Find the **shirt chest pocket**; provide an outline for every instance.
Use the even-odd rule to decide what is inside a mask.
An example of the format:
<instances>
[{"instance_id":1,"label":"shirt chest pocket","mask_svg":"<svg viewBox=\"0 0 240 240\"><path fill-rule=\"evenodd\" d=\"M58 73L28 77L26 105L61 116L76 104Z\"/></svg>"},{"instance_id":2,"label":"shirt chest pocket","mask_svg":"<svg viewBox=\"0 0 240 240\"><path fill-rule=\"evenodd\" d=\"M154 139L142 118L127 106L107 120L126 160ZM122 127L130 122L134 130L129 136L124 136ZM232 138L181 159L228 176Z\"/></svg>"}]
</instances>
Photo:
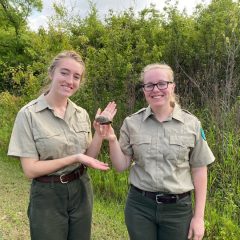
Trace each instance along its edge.
<instances>
[{"instance_id":1,"label":"shirt chest pocket","mask_svg":"<svg viewBox=\"0 0 240 240\"><path fill-rule=\"evenodd\" d=\"M90 127L87 123L83 123L79 122L81 123L75 124L72 127L74 131L77 136L77 140L80 147L85 150L87 149L89 144L90 144L90 136L91 130L90 132Z\"/></svg>"},{"instance_id":2,"label":"shirt chest pocket","mask_svg":"<svg viewBox=\"0 0 240 240\"><path fill-rule=\"evenodd\" d=\"M39 130L40 129L34 129L33 132L34 138L36 145L37 150L39 154L40 159L54 159L59 157L59 149L63 149L65 145L66 142L65 137L63 132L58 129L51 129L51 132L47 129L43 129Z\"/></svg>"},{"instance_id":3,"label":"shirt chest pocket","mask_svg":"<svg viewBox=\"0 0 240 240\"><path fill-rule=\"evenodd\" d=\"M143 166L146 162L146 160L150 157L151 145L151 136L143 136L135 135L131 138L130 143L132 146L134 154L134 158L135 162Z\"/></svg>"},{"instance_id":4,"label":"shirt chest pocket","mask_svg":"<svg viewBox=\"0 0 240 240\"><path fill-rule=\"evenodd\" d=\"M192 137L190 136L174 135L169 137L169 145L171 153L175 156L172 156L178 161L184 161L189 160L189 154L191 150L194 146L195 140L193 136Z\"/></svg>"}]
</instances>

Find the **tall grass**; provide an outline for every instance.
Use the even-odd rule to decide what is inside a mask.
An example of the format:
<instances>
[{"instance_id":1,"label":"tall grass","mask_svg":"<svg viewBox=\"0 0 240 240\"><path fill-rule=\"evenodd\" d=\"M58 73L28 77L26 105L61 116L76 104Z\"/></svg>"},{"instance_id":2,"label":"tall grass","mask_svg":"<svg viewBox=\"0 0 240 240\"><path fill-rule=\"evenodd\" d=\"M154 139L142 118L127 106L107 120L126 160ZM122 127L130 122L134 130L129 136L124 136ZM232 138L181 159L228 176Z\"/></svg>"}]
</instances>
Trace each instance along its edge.
<instances>
[{"instance_id":1,"label":"tall grass","mask_svg":"<svg viewBox=\"0 0 240 240\"><path fill-rule=\"evenodd\" d=\"M209 206L213 207L214 211L209 208L209 218L212 222L212 225L215 230L213 232L217 231L222 235L223 239L240 239L240 172L239 164L240 162L240 150L239 135L232 132L232 130L223 134L223 143L214 147L218 149L218 157L214 165L210 168L209 175ZM236 233L236 238L230 235Z\"/></svg>"},{"instance_id":2,"label":"tall grass","mask_svg":"<svg viewBox=\"0 0 240 240\"><path fill-rule=\"evenodd\" d=\"M123 202L125 199L127 194L128 188L128 171L126 171L122 173L117 173L111 166L111 162L109 158L108 154L106 150L104 150L104 151L99 157L100 160L109 163L111 168L109 171L105 172L89 169L90 174L93 181L94 188L96 193L101 195L103 198L108 199L113 199L119 202Z\"/></svg>"}]
</instances>

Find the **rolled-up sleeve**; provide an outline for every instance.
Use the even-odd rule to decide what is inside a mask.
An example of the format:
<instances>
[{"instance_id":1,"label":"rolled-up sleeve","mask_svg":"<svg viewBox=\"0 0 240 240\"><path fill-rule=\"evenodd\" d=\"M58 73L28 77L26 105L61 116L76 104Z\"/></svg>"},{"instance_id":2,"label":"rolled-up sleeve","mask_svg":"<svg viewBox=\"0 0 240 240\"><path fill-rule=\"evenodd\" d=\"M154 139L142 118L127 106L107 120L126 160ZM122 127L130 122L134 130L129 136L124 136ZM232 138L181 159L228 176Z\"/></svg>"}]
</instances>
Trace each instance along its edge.
<instances>
[{"instance_id":1,"label":"rolled-up sleeve","mask_svg":"<svg viewBox=\"0 0 240 240\"><path fill-rule=\"evenodd\" d=\"M22 157L29 157L38 159L40 157L39 156L33 136L33 134L31 124L31 120L27 113L26 109L23 109L18 112L13 128L11 136L8 150L8 154L9 156Z\"/></svg>"},{"instance_id":2,"label":"rolled-up sleeve","mask_svg":"<svg viewBox=\"0 0 240 240\"><path fill-rule=\"evenodd\" d=\"M215 159L215 158L208 144L203 130L200 122L198 120L196 123L196 143L190 155L190 165L193 167L200 167L208 165L212 163Z\"/></svg>"},{"instance_id":3,"label":"rolled-up sleeve","mask_svg":"<svg viewBox=\"0 0 240 240\"><path fill-rule=\"evenodd\" d=\"M132 156L133 156L133 151L132 147L130 143L130 135L129 130L127 126L127 120L125 119L122 126L120 130L120 134L119 141L121 149L125 155Z\"/></svg>"}]
</instances>

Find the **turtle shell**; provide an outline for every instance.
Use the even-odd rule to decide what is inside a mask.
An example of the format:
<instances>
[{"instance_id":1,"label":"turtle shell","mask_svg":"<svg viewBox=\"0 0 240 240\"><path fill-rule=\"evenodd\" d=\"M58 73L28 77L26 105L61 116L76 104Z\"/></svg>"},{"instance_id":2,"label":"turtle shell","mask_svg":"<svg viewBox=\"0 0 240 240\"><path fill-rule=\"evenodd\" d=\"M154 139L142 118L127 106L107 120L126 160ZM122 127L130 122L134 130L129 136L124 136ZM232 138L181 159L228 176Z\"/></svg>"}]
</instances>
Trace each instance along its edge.
<instances>
[{"instance_id":1,"label":"turtle shell","mask_svg":"<svg viewBox=\"0 0 240 240\"><path fill-rule=\"evenodd\" d=\"M102 116L101 115L99 116L96 118L95 117L95 121L101 124L101 125L105 125L110 124L113 122L111 121L110 121L108 117Z\"/></svg>"}]
</instances>

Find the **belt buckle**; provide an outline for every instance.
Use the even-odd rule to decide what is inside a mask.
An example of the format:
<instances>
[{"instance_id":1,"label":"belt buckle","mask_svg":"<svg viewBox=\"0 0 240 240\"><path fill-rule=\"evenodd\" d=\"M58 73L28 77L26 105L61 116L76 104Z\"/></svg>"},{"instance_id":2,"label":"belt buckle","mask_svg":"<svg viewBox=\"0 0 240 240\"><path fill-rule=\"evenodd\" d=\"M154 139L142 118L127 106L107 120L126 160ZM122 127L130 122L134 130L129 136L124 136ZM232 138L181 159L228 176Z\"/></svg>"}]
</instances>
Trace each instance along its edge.
<instances>
[{"instance_id":1,"label":"belt buckle","mask_svg":"<svg viewBox=\"0 0 240 240\"><path fill-rule=\"evenodd\" d=\"M64 181L62 178L67 174L61 174L59 178L60 178L60 182L63 184L65 184L69 182L70 181Z\"/></svg>"},{"instance_id":2,"label":"belt buckle","mask_svg":"<svg viewBox=\"0 0 240 240\"><path fill-rule=\"evenodd\" d=\"M157 194L156 197L156 201L158 204L162 204L163 202L158 199L159 198L165 195L162 193L159 194Z\"/></svg>"}]
</instances>

